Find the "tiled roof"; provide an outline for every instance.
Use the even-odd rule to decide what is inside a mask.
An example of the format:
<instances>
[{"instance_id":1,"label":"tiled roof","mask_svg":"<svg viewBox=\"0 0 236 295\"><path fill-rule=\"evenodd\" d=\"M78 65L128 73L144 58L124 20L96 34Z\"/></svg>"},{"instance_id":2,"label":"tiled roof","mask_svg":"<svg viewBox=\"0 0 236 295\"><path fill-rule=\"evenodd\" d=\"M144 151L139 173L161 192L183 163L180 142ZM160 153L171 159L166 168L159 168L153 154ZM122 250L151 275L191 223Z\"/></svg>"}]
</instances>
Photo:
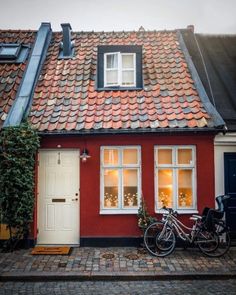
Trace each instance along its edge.
<instances>
[{"instance_id":1,"label":"tiled roof","mask_svg":"<svg viewBox=\"0 0 236 295\"><path fill-rule=\"evenodd\" d=\"M24 63L12 63L10 64L0 63L0 130L2 126L13 103L19 86L26 67L27 61ZM6 31L4 30L0 30L0 43L14 43L33 44L37 32L31 31L16 31L10 30Z\"/></svg>"},{"instance_id":2,"label":"tiled roof","mask_svg":"<svg viewBox=\"0 0 236 295\"><path fill-rule=\"evenodd\" d=\"M59 48L62 37L62 33L54 33L45 63L36 87L30 117L32 124L40 131L73 131L86 132L120 130L157 129L164 128L200 128L213 126L212 120L205 110L196 90L179 43L176 31L169 31L153 32L111 32L103 33L87 32L73 33L72 38L75 43L75 58L68 60L58 60ZM143 82L144 86L142 90L110 91L96 91L97 60L97 45L143 45Z\"/></svg>"},{"instance_id":3,"label":"tiled roof","mask_svg":"<svg viewBox=\"0 0 236 295\"><path fill-rule=\"evenodd\" d=\"M183 33L183 38L197 70L210 99L225 121L228 129L232 131L236 131L236 35L208 35L194 34L186 30ZM199 51L199 47L201 51L201 55ZM207 78L206 71L207 70L208 77ZM203 59L205 63L204 66Z\"/></svg>"}]
</instances>

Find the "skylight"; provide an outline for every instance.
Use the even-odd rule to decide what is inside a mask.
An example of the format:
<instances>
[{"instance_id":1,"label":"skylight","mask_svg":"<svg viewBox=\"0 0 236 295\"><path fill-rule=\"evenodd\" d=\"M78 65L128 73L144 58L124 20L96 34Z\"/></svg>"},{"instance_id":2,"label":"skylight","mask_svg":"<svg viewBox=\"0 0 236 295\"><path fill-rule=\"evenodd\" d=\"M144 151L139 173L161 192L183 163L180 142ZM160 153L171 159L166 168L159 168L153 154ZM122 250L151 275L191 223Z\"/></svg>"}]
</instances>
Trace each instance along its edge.
<instances>
[{"instance_id":1,"label":"skylight","mask_svg":"<svg viewBox=\"0 0 236 295\"><path fill-rule=\"evenodd\" d=\"M27 59L29 51L29 45L27 45L15 43L7 44L9 43L0 43L0 63L20 63L24 62Z\"/></svg>"},{"instance_id":2,"label":"skylight","mask_svg":"<svg viewBox=\"0 0 236 295\"><path fill-rule=\"evenodd\" d=\"M18 44L4 44L0 45L0 59L16 59L20 51L20 47L22 47Z\"/></svg>"}]
</instances>

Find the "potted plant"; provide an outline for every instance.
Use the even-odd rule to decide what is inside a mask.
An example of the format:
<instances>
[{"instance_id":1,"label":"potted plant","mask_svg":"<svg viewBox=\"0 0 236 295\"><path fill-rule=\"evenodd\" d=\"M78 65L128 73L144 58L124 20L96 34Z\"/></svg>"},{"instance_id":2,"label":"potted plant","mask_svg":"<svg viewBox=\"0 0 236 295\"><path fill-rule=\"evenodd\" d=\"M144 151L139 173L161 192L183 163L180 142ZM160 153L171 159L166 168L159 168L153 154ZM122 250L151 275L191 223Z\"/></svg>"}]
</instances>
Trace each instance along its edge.
<instances>
[{"instance_id":1,"label":"potted plant","mask_svg":"<svg viewBox=\"0 0 236 295\"><path fill-rule=\"evenodd\" d=\"M140 206L138 210L138 227L144 232L147 227L152 223L153 223L158 220L154 217L150 216L150 214L148 212L147 207L145 203L144 199L141 200Z\"/></svg>"}]
</instances>

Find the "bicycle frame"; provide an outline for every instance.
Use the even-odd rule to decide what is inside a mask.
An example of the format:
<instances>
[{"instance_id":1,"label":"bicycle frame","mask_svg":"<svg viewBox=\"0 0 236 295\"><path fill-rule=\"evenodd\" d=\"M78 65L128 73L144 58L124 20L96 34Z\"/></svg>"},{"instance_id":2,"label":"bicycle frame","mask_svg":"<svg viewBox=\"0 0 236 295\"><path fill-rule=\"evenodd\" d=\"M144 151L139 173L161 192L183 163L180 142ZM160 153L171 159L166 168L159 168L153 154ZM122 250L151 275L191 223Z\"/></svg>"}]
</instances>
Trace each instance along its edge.
<instances>
[{"instance_id":1,"label":"bicycle frame","mask_svg":"<svg viewBox=\"0 0 236 295\"><path fill-rule=\"evenodd\" d=\"M169 214L163 214L163 216L162 220L165 224L165 229L167 225L173 229L174 229L178 237L185 241L187 241L191 243L193 243L195 239L199 223L199 219L197 217L192 227L191 228L182 223L181 221L176 218L173 214L169 212ZM185 229L189 231L189 233L186 232Z\"/></svg>"}]
</instances>

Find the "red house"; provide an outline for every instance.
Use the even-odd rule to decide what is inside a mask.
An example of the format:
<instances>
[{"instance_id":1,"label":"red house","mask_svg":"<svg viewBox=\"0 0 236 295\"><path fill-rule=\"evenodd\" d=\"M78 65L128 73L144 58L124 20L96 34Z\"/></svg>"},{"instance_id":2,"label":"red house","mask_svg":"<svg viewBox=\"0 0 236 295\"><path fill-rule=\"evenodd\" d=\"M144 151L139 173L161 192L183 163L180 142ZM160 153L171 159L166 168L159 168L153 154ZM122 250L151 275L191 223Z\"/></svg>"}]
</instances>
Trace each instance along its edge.
<instances>
[{"instance_id":1,"label":"red house","mask_svg":"<svg viewBox=\"0 0 236 295\"><path fill-rule=\"evenodd\" d=\"M217 132L223 130L224 122L209 100L186 48L180 31L94 32L71 32L70 24L63 24L63 33L52 33L49 24L43 24L39 30L25 76L35 74L28 96L23 94L29 83L22 81L21 93L16 96L15 101L5 121L4 126L18 124L27 113L30 121L41 137L41 145L38 155L38 164L36 168L36 203L33 238L37 244L112 245L129 245L137 243L141 232L137 225L137 211L143 196L151 214L155 215L159 213L163 205L174 207L186 221L191 213L201 212L203 206L214 206L214 137ZM33 72L35 56L42 56L41 65Z\"/></svg>"}]
</instances>

